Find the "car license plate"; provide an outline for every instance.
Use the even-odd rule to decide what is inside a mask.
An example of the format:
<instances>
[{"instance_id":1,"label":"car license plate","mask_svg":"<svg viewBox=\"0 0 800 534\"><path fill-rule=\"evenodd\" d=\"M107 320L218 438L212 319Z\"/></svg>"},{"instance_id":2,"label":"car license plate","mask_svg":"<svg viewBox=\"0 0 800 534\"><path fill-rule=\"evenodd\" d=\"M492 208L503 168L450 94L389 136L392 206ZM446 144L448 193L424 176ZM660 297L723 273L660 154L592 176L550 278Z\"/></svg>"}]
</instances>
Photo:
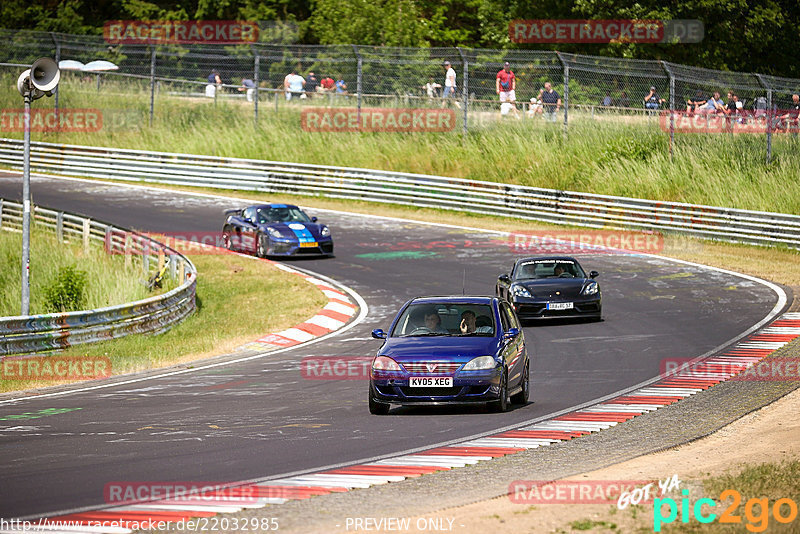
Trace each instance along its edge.
<instances>
[{"instance_id":1,"label":"car license plate","mask_svg":"<svg viewBox=\"0 0 800 534\"><path fill-rule=\"evenodd\" d=\"M300 247L305 248L311 248L316 247L319 245L315 242L302 242L301 244L300 242Z\"/></svg>"},{"instance_id":2,"label":"car license plate","mask_svg":"<svg viewBox=\"0 0 800 534\"><path fill-rule=\"evenodd\" d=\"M565 310L574 308L574 302L557 302L555 303L547 303L547 310Z\"/></svg>"},{"instance_id":3,"label":"car license plate","mask_svg":"<svg viewBox=\"0 0 800 534\"><path fill-rule=\"evenodd\" d=\"M453 387L453 377L409 377L409 387Z\"/></svg>"}]
</instances>

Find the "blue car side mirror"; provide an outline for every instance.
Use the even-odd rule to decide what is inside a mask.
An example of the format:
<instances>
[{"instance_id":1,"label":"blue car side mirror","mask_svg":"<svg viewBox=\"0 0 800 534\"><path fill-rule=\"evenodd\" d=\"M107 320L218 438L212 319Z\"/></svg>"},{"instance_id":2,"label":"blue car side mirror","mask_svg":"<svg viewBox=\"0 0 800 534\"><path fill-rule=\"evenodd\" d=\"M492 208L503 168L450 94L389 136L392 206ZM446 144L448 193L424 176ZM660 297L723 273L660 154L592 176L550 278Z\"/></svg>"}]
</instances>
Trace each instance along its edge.
<instances>
[{"instance_id":1,"label":"blue car side mirror","mask_svg":"<svg viewBox=\"0 0 800 534\"><path fill-rule=\"evenodd\" d=\"M386 339L388 334L381 329L376 329L372 331L372 337L376 339Z\"/></svg>"},{"instance_id":2,"label":"blue car side mirror","mask_svg":"<svg viewBox=\"0 0 800 534\"><path fill-rule=\"evenodd\" d=\"M509 330L504 333L503 338L504 340L513 339L517 337L518 336L520 332L518 328L510 328Z\"/></svg>"},{"instance_id":3,"label":"blue car side mirror","mask_svg":"<svg viewBox=\"0 0 800 534\"><path fill-rule=\"evenodd\" d=\"M316 216L312 216L314 217L311 217L311 222L316 223L318 219Z\"/></svg>"}]
</instances>

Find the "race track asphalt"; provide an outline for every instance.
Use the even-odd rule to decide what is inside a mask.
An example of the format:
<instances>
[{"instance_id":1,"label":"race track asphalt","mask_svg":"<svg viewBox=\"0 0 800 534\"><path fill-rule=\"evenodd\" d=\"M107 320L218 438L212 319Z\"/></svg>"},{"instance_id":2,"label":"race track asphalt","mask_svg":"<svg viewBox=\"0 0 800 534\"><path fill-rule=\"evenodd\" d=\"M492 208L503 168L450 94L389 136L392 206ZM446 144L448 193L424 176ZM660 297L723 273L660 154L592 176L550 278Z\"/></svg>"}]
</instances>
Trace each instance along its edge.
<instances>
[{"instance_id":1,"label":"race track asphalt","mask_svg":"<svg viewBox=\"0 0 800 534\"><path fill-rule=\"evenodd\" d=\"M362 380L304 380L299 363L307 356L371 356L381 344L368 335L373 328L385 328L404 301L421 294L492 294L497 275L508 271L516 256L505 237L493 233L307 209L333 228L337 255L330 259L295 261L291 264L333 278L361 294L370 308L366 320L343 334L318 343L242 363L90 391L0 404L0 517L23 517L103 504L103 486L115 481L230 481L268 477L407 450L524 422L618 391L659 374L662 359L695 357L731 340L764 317L778 301L775 293L764 285L726 273L645 255L580 254L584 269L600 271L605 321L597 323L563 322L525 327L525 336L532 359L532 403L500 415L474 408L396 409L387 417L370 416L367 410L367 383ZM191 233L220 232L224 209L242 206L241 202L94 182L34 177L31 184L35 204L85 214L108 222L145 231ZM0 174L0 198L20 199L20 175ZM230 309L244 321L259 309ZM32 416L25 419L2 419L23 412ZM37 418L47 408L62 412Z\"/></svg>"}]
</instances>

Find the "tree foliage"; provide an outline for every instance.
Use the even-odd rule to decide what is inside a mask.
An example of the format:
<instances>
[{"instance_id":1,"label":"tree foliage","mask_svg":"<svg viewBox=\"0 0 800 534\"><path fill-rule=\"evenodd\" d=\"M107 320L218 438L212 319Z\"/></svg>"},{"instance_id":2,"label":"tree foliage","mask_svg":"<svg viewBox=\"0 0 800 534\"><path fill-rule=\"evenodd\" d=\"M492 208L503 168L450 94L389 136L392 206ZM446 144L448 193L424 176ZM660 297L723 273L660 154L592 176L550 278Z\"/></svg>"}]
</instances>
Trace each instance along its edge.
<instances>
[{"instance_id":1,"label":"tree foliage","mask_svg":"<svg viewBox=\"0 0 800 534\"><path fill-rule=\"evenodd\" d=\"M288 22L298 25L300 42L310 44L353 44L410 47L448 47L558 49L562 51L605 56L663 60L716 69L758 72L790 77L800 77L800 64L793 61L800 38L800 4L795 0L695 0L622 2L617 0L553 0L533 3L526 0L189 0L180 1L116 0L53 0L45 1L5 0L0 7L0 28L27 29L84 34L101 34L104 21L119 19L173 19L223 20L230 19ZM700 19L705 25L705 39L698 44L591 44L521 45L510 42L508 31L509 22L515 19Z\"/></svg>"}]
</instances>

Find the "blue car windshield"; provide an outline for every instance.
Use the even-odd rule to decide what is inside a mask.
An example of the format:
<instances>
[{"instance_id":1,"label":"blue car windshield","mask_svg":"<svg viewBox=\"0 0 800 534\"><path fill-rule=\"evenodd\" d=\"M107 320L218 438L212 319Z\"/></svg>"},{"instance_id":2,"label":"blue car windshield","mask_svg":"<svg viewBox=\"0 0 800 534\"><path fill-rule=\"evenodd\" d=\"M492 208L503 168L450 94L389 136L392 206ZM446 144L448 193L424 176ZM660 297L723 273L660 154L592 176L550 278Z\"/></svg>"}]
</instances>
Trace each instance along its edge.
<instances>
[{"instance_id":1,"label":"blue car windshield","mask_svg":"<svg viewBox=\"0 0 800 534\"><path fill-rule=\"evenodd\" d=\"M410 305L405 309L395 325L390 337L454 336L495 336L494 314L490 305L486 304L419 303Z\"/></svg>"},{"instance_id":2,"label":"blue car windshield","mask_svg":"<svg viewBox=\"0 0 800 534\"><path fill-rule=\"evenodd\" d=\"M301 210L295 207L273 207L269 208L259 208L257 211L257 222L261 224L279 222L310 222L310 218Z\"/></svg>"},{"instance_id":3,"label":"blue car windshield","mask_svg":"<svg viewBox=\"0 0 800 534\"><path fill-rule=\"evenodd\" d=\"M515 280L537 279L548 278L586 278L585 273L577 262L569 260L543 259L545 260L534 260L521 262L516 267L514 275Z\"/></svg>"}]
</instances>

